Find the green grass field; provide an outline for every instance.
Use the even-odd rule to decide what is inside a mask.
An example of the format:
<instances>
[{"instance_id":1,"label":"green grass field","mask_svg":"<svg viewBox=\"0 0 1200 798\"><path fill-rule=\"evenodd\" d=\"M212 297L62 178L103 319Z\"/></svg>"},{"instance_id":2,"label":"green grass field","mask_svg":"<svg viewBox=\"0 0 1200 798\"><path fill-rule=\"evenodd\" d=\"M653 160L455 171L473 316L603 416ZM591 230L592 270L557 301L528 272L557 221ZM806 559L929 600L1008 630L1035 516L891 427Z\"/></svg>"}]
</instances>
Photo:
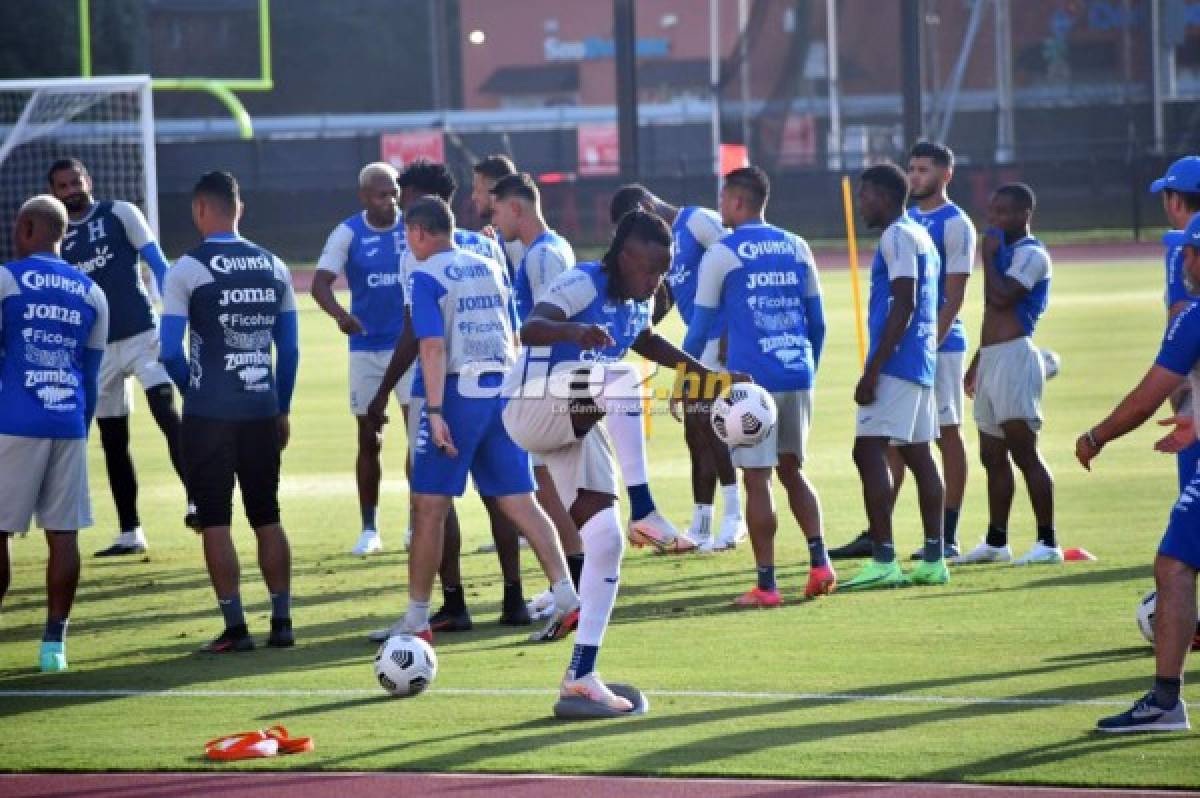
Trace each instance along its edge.
<instances>
[{"instance_id":1,"label":"green grass field","mask_svg":"<svg viewBox=\"0 0 1200 798\"><path fill-rule=\"evenodd\" d=\"M476 631L438 639L441 672L431 691L415 700L390 700L375 686L365 631L394 619L404 607L402 429L389 429L382 520L389 553L363 562L346 554L359 531L353 477L353 425L345 406L345 343L307 298L302 305L303 359L281 499L294 554L297 648L214 658L192 653L221 629L196 537L180 525L184 496L168 467L164 447L144 405L135 416L135 456L142 482L141 513L152 548L144 559L86 562L68 640L71 672L47 677L34 671L44 607L44 545L36 534L13 543L14 581L0 620L0 770L210 768L199 755L207 738L278 722L317 741L316 753L244 765L251 768L447 770L929 780L1200 787L1195 736L1096 737L1090 730L1097 716L1118 711L1149 684L1153 657L1134 627L1135 603L1152 584L1149 564L1173 497L1174 461L1151 452L1154 430L1145 429L1107 449L1089 476L1073 460L1073 440L1133 385L1155 353L1163 322L1160 267L1150 261L1061 266L1038 341L1062 353L1063 373L1047 387L1044 451L1057 478L1058 528L1063 545L1087 547L1100 561L1054 567L987 566L955 571L950 586L799 600L806 568L803 539L790 516L780 519L779 560L787 605L778 611L735 613L728 603L753 580L749 550L708 557L662 558L631 551L600 667L608 679L633 681L651 694L652 713L629 721L566 725L551 720L552 692L569 657L569 644L534 645L495 625L501 590L494 555L472 553L463 559ZM823 275L831 331L819 383L808 470L823 500L829 545L844 543L864 526L861 494L850 456L856 357L846 272ZM659 505L680 525L691 516L687 460L680 427L664 414L652 419L651 481ZM240 518L236 532L252 631L264 636L269 603L254 564L253 537ZM115 523L97 441L92 444L92 483L98 526L81 536L85 554L108 544ZM959 537L971 546L985 527L983 474L973 468ZM897 543L906 555L920 539L913 490L907 488L897 512ZM481 506L472 495L461 502L466 552L489 538ZM1011 527L1014 548L1023 551L1034 539L1028 504L1020 487ZM539 591L544 582L527 554L526 593ZM972 285L969 330L978 330L979 280Z\"/></svg>"}]
</instances>

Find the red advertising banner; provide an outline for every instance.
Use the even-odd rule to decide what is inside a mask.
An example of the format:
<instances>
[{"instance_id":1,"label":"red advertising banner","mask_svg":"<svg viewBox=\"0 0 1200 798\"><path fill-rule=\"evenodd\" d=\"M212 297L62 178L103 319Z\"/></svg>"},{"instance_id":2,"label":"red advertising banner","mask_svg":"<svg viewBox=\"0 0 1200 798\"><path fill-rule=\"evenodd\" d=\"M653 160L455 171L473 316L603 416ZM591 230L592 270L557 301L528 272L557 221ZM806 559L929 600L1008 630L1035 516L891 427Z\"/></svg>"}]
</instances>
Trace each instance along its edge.
<instances>
[{"instance_id":1,"label":"red advertising banner","mask_svg":"<svg viewBox=\"0 0 1200 798\"><path fill-rule=\"evenodd\" d=\"M423 158L436 162L444 162L445 156L443 133L437 130L423 130L381 134L381 158L400 170L416 159Z\"/></svg>"},{"instance_id":2,"label":"red advertising banner","mask_svg":"<svg viewBox=\"0 0 1200 798\"><path fill-rule=\"evenodd\" d=\"M610 176L619 174L619 143L617 126L613 123L580 124L577 131L578 143L578 174L585 177L596 176Z\"/></svg>"}]
</instances>

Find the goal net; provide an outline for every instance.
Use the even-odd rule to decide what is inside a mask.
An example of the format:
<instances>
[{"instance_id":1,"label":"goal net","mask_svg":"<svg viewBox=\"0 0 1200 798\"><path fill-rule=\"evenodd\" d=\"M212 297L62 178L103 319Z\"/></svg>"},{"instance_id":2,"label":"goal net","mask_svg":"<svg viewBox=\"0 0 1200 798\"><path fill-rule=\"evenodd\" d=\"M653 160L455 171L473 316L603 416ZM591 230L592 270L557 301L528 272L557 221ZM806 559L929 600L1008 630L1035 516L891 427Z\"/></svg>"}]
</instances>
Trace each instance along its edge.
<instances>
[{"instance_id":1,"label":"goal net","mask_svg":"<svg viewBox=\"0 0 1200 798\"><path fill-rule=\"evenodd\" d=\"M46 175L49 167L58 158L77 157L87 166L98 198L125 200L139 205L157 236L158 223L151 79L147 75L82 79L51 79L0 81L0 263L15 258L11 232L16 213L26 198L49 191Z\"/></svg>"}]
</instances>

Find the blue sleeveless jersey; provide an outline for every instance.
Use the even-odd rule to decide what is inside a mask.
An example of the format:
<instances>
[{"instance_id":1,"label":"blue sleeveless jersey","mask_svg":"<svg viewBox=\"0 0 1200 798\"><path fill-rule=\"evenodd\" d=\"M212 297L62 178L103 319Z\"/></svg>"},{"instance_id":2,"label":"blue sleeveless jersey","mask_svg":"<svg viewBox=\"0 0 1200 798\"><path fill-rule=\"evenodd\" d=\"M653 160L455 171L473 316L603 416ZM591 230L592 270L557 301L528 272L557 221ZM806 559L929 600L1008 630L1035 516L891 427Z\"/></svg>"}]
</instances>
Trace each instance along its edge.
<instances>
[{"instance_id":1,"label":"blue sleeveless jersey","mask_svg":"<svg viewBox=\"0 0 1200 798\"><path fill-rule=\"evenodd\" d=\"M940 265L937 281L937 308L939 312L946 302L945 289L948 261L945 232L946 222L967 216L959 206L950 202L928 213L922 211L915 204L908 209L908 215L915 221L926 229L939 255ZM956 317L937 351L951 353L966 352L968 341L964 325L961 319Z\"/></svg>"},{"instance_id":2,"label":"blue sleeveless jersey","mask_svg":"<svg viewBox=\"0 0 1200 798\"><path fill-rule=\"evenodd\" d=\"M363 213L358 213L343 222L353 233L344 270L351 293L351 312L364 326L364 334L349 337L349 351L391 351L404 329L404 287L400 269L400 259L406 247L404 227L401 219L387 231L376 230L367 225Z\"/></svg>"},{"instance_id":3,"label":"blue sleeveless jersey","mask_svg":"<svg viewBox=\"0 0 1200 798\"><path fill-rule=\"evenodd\" d=\"M89 215L77 222L70 222L62 247L63 258L97 283L105 293L110 313L108 341L119 341L155 328L155 315L140 273L138 249L130 239L123 221L115 214L113 200L95 203Z\"/></svg>"},{"instance_id":4,"label":"blue sleeveless jersey","mask_svg":"<svg viewBox=\"0 0 1200 798\"><path fill-rule=\"evenodd\" d=\"M896 350L883 365L882 373L925 386L933 386L936 367L937 290L936 285L940 266L937 252L929 236L921 226L903 215L884 232L872 264L868 319L871 357L877 348L892 304L890 268L885 252L891 257L907 262L910 258L915 261L916 299L912 317Z\"/></svg>"},{"instance_id":5,"label":"blue sleeveless jersey","mask_svg":"<svg viewBox=\"0 0 1200 798\"><path fill-rule=\"evenodd\" d=\"M1035 282L1015 308L1019 320L1026 334L1032 336L1038 321L1048 305L1050 277L1047 276ZM1000 274L1008 276L1016 260L1026 248L1036 248L1045 253L1045 246L1038 240L1030 235L1010 245L1002 244L996 255L995 265Z\"/></svg>"},{"instance_id":6,"label":"blue sleeveless jersey","mask_svg":"<svg viewBox=\"0 0 1200 798\"><path fill-rule=\"evenodd\" d=\"M93 300L94 282L60 259L49 255L36 255L1 266L6 289L0 296L0 434L39 438L85 438L86 434L83 358L84 348L103 349L104 341L92 340L98 312Z\"/></svg>"}]
</instances>

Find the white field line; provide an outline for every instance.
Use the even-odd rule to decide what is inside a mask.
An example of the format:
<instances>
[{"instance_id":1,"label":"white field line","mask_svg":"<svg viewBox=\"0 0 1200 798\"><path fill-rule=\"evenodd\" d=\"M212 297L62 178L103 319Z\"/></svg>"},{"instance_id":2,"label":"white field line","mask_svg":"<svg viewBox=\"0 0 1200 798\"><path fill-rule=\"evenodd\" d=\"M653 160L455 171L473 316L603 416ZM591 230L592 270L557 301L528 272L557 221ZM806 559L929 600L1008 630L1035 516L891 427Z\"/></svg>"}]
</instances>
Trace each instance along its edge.
<instances>
[{"instance_id":1,"label":"white field line","mask_svg":"<svg viewBox=\"0 0 1200 798\"><path fill-rule=\"evenodd\" d=\"M1062 698L998 698L971 696L946 696L910 694L808 693L794 692L654 690L643 691L650 697L708 699L832 702L861 702L946 705L1015 706L1035 707L1062 706L1122 707L1131 704L1128 700L1074 699ZM183 689L147 690L128 689L66 690L0 690L0 699L13 698L257 698L345 698L384 696L379 689L256 689L236 690ZM435 688L429 692L434 695L485 697L528 696L552 696L556 691L539 688Z\"/></svg>"}]
</instances>

